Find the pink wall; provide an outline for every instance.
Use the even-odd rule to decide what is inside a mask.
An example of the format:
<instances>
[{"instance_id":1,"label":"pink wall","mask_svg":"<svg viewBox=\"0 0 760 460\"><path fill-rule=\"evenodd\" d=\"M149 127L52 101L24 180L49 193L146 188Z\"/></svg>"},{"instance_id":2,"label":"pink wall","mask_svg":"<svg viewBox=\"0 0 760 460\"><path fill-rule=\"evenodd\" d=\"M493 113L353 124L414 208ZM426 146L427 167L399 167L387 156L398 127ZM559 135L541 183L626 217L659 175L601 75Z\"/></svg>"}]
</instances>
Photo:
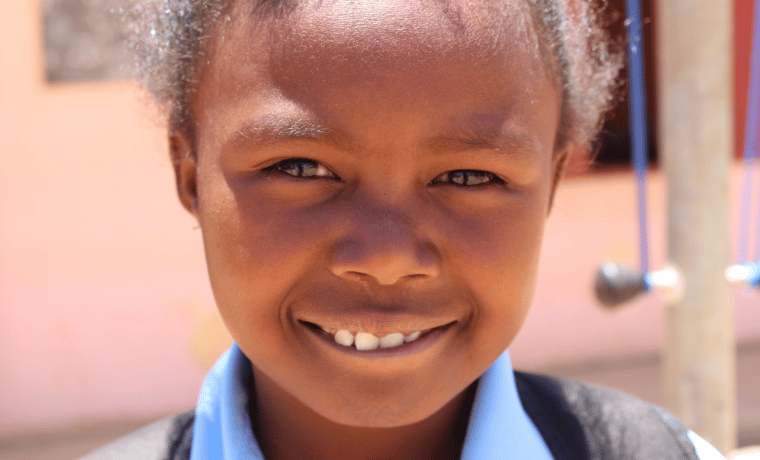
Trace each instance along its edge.
<instances>
[{"instance_id":1,"label":"pink wall","mask_svg":"<svg viewBox=\"0 0 760 460\"><path fill-rule=\"evenodd\" d=\"M657 293L648 293L616 311L603 310L593 299L592 278L600 262L609 259L628 263L632 267L638 267L638 231L636 226L634 178L628 172L590 175L565 181L560 187L558 198L546 231L542 254L542 261L534 306L522 331L511 348L514 360L518 366L535 369L565 363L602 360L606 358L635 355L658 350L662 342L663 330L664 304ZM650 173L648 195L650 263L653 269L663 268L665 253L665 201L663 177L658 172ZM760 341L760 322L757 318L760 305L760 291L736 288L735 293L735 323L738 342L755 342ZM737 165L732 171L731 188L734 222L738 222L738 206L743 175Z\"/></svg>"},{"instance_id":2,"label":"pink wall","mask_svg":"<svg viewBox=\"0 0 760 460\"><path fill-rule=\"evenodd\" d=\"M195 398L204 370L191 353L193 332L213 310L198 233L192 219L176 203L162 130L148 116L129 83L47 85L43 80L39 12L34 1L5 2L0 25L0 201L0 434L30 428L49 427L79 421L172 411L189 406Z\"/></svg>"},{"instance_id":3,"label":"pink wall","mask_svg":"<svg viewBox=\"0 0 760 460\"><path fill-rule=\"evenodd\" d=\"M193 222L176 201L162 128L150 120L129 83L104 83L49 85L43 81L39 12L35 1L6 2L0 21L0 187L0 253L0 436L87 421L150 416L191 407L206 369L227 342L214 310L206 275L199 234ZM636 262L632 179L626 174L606 174L568 180L563 184L547 232L535 308L512 350L516 363L529 368L656 351L661 343L661 304L655 295L648 295L622 311L611 313L600 310L591 298L590 279L599 261L608 257ZM737 330L741 341L760 341L760 324L749 311L760 304L759 294L737 294ZM650 195L654 265L662 260L664 236L661 179L654 176Z\"/></svg>"}]
</instances>

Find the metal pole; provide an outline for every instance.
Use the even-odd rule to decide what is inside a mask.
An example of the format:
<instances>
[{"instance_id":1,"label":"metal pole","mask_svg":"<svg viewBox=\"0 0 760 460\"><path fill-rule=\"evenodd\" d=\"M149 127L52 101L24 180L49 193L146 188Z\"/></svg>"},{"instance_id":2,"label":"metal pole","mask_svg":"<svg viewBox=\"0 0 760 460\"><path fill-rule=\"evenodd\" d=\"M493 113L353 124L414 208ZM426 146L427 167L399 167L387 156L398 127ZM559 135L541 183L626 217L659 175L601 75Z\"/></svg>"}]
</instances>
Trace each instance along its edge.
<instances>
[{"instance_id":1,"label":"metal pole","mask_svg":"<svg viewBox=\"0 0 760 460\"><path fill-rule=\"evenodd\" d=\"M733 146L732 29L732 0L661 0L657 3L660 130L660 149L668 184L668 254L670 262L683 273L686 284L683 300L667 306L664 369L667 407L684 423L725 453L734 448L736 443L735 348L730 288L724 276L724 270L730 263L728 168Z\"/></svg>"}]
</instances>

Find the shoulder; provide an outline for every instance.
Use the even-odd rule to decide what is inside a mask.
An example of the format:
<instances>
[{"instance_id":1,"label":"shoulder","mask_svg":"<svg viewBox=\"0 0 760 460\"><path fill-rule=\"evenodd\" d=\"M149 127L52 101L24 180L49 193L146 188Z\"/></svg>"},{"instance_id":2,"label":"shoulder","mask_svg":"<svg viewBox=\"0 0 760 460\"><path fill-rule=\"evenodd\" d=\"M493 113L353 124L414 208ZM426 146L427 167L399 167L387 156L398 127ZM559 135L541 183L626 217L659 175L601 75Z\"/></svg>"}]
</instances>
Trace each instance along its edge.
<instances>
[{"instance_id":1,"label":"shoulder","mask_svg":"<svg viewBox=\"0 0 760 460\"><path fill-rule=\"evenodd\" d=\"M80 459L85 460L188 460L189 456L192 438L192 429L196 411L191 410L153 423L152 423L93 452Z\"/></svg>"},{"instance_id":2,"label":"shoulder","mask_svg":"<svg viewBox=\"0 0 760 460\"><path fill-rule=\"evenodd\" d=\"M515 377L519 395L526 411L546 441L556 458L624 459L650 459L695 460L699 459L685 427L677 419L662 408L625 393L607 388L565 379L515 372ZM555 454L551 444L559 445L560 455ZM565 455L560 452L571 452L573 455Z\"/></svg>"}]
</instances>

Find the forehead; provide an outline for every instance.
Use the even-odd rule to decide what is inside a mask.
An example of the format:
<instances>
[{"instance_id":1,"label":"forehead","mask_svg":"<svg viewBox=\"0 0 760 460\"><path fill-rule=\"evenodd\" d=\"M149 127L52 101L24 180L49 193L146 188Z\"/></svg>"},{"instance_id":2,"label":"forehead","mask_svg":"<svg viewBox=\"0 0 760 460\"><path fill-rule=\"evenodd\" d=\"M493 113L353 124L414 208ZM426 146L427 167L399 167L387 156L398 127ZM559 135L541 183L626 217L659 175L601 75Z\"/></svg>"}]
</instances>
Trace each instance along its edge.
<instances>
[{"instance_id":1,"label":"forehead","mask_svg":"<svg viewBox=\"0 0 760 460\"><path fill-rule=\"evenodd\" d=\"M503 51L517 47L531 40L532 27L524 3L507 0L487 0L473 1L451 0L380 0L364 1L328 0L304 2L288 11L275 29L277 40L286 45L295 42L309 42L319 45L308 50L331 49L336 51L341 47L342 54L349 58L369 52L378 57L396 58L400 57L437 58L465 50L477 52L480 57L492 59L503 55Z\"/></svg>"},{"instance_id":2,"label":"forehead","mask_svg":"<svg viewBox=\"0 0 760 460\"><path fill-rule=\"evenodd\" d=\"M294 3L282 1L279 8L267 8L244 1L237 2L221 25L193 105L197 116L204 115L211 106L245 110L266 105L268 111L281 107L287 112L297 105L322 118L331 118L331 114L361 113L367 118L386 109L391 112L402 107L427 108L437 116L443 109L455 113L491 113L510 110L509 104L529 105L548 89L553 90L539 47L531 16L523 0L370 0L317 0ZM483 101L492 101L493 107L482 106ZM481 107L466 107L476 101Z\"/></svg>"},{"instance_id":3,"label":"forehead","mask_svg":"<svg viewBox=\"0 0 760 460\"><path fill-rule=\"evenodd\" d=\"M405 64L411 70L427 63L446 61L461 61L463 57L483 62L508 64L532 75L549 71L552 63L543 56L532 12L524 0L238 0L232 3L230 12L215 35L209 54L216 67L251 65L261 68L265 65L282 67L296 63L314 70L316 64L325 63L325 57L332 66L344 63L361 64L363 69L372 73L382 66Z\"/></svg>"}]
</instances>

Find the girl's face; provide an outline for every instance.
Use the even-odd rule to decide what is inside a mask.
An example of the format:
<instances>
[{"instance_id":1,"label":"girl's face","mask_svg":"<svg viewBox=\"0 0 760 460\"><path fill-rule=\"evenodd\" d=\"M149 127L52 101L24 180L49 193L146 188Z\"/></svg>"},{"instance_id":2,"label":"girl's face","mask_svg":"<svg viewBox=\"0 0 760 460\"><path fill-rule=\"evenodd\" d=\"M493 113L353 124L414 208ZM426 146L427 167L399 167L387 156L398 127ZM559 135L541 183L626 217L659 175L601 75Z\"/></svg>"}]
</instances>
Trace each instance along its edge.
<instances>
[{"instance_id":1,"label":"girl's face","mask_svg":"<svg viewBox=\"0 0 760 460\"><path fill-rule=\"evenodd\" d=\"M475 381L511 343L522 324L532 298L543 227L563 155L553 151L559 116L559 95L532 42L530 19L502 1L464 7L437 1L374 1L330 0L304 4L284 14L265 19L238 6L221 28L193 104L197 125L197 158L179 155L188 145L186 139L176 138L178 184L182 201L201 223L211 282L219 309L230 332L254 366L258 393L284 393L282 410L309 410L334 422L357 426L400 426L430 417ZM360 332L385 337L385 344L398 344L398 334L420 338L402 345L366 351L334 343L337 332L341 340ZM374 339L361 333L358 342L371 346Z\"/></svg>"}]
</instances>

